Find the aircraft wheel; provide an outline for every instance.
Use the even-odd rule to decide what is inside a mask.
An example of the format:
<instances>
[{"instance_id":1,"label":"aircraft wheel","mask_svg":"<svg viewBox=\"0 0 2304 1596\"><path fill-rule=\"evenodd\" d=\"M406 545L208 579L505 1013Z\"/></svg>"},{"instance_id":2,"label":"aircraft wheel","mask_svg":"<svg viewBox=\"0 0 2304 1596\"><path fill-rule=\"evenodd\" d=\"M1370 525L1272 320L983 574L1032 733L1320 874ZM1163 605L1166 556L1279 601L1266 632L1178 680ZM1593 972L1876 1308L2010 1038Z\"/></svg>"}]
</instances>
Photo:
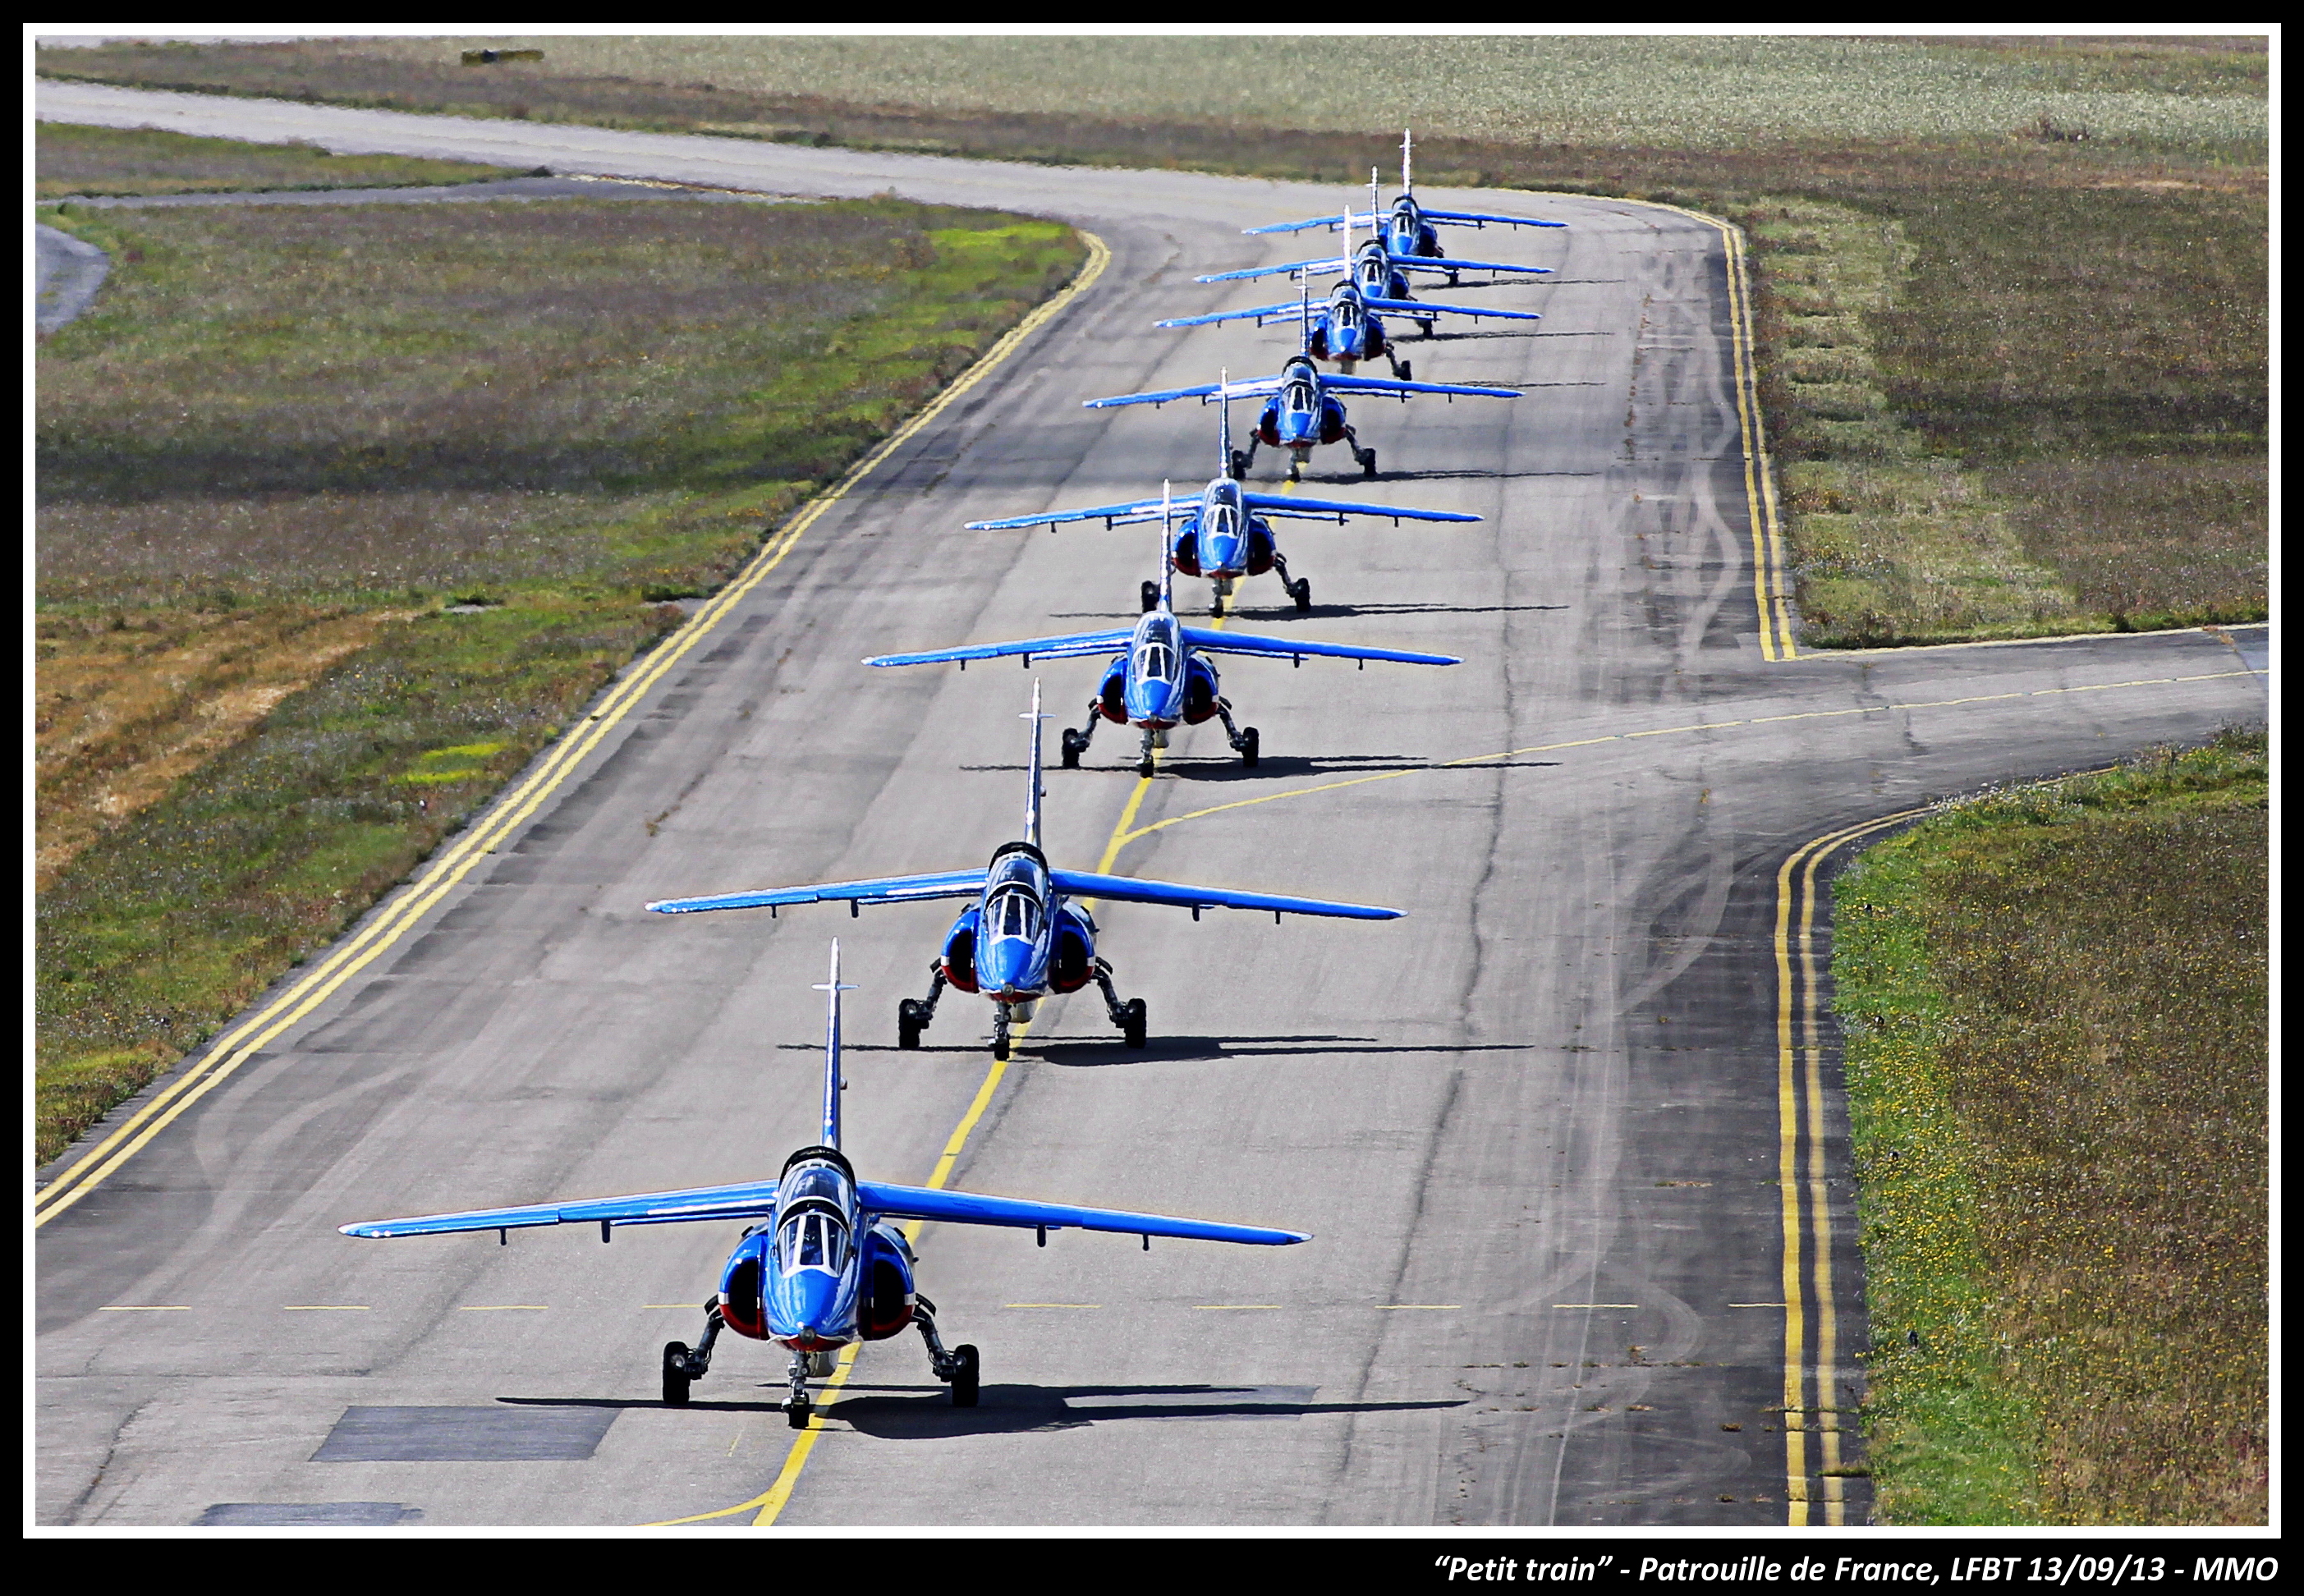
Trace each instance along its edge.
<instances>
[{"instance_id":1,"label":"aircraft wheel","mask_svg":"<svg viewBox=\"0 0 2304 1596\"><path fill-rule=\"evenodd\" d=\"M664 1403L671 1407L689 1406L691 1380L687 1372L687 1361L690 1350L684 1342L674 1341L665 1344L663 1355L662 1392Z\"/></svg>"},{"instance_id":2,"label":"aircraft wheel","mask_svg":"<svg viewBox=\"0 0 2304 1596\"><path fill-rule=\"evenodd\" d=\"M1139 776L1148 779L1154 775L1156 767L1153 759L1148 756L1139 763L1138 769Z\"/></svg>"},{"instance_id":3,"label":"aircraft wheel","mask_svg":"<svg viewBox=\"0 0 2304 1596\"><path fill-rule=\"evenodd\" d=\"M1288 591L1299 612L1309 612L1311 606L1311 587L1308 578L1300 578L1289 587Z\"/></svg>"},{"instance_id":4,"label":"aircraft wheel","mask_svg":"<svg viewBox=\"0 0 2304 1596\"><path fill-rule=\"evenodd\" d=\"M1231 452L1229 461L1229 474L1233 480L1243 480L1249 469L1249 457L1244 452L1235 449Z\"/></svg>"},{"instance_id":5,"label":"aircraft wheel","mask_svg":"<svg viewBox=\"0 0 2304 1596\"><path fill-rule=\"evenodd\" d=\"M1377 473L1377 456L1375 449L1369 447L1361 456L1360 462L1366 477L1373 478Z\"/></svg>"},{"instance_id":6,"label":"aircraft wheel","mask_svg":"<svg viewBox=\"0 0 2304 1596\"><path fill-rule=\"evenodd\" d=\"M1061 743L1062 747L1061 761L1063 768L1078 768L1082 752L1086 746L1086 740L1074 730L1067 728L1063 730Z\"/></svg>"},{"instance_id":7,"label":"aircraft wheel","mask_svg":"<svg viewBox=\"0 0 2304 1596\"><path fill-rule=\"evenodd\" d=\"M784 1409L790 1428L796 1430L804 1430L808 1428L812 1414L812 1404L807 1397L803 1396L787 1403Z\"/></svg>"},{"instance_id":8,"label":"aircraft wheel","mask_svg":"<svg viewBox=\"0 0 2304 1596\"><path fill-rule=\"evenodd\" d=\"M1128 1001L1123 1006L1123 1034L1125 1045L1132 1049L1141 1049L1147 1045L1148 1026L1146 1002L1140 998L1135 998Z\"/></svg>"},{"instance_id":9,"label":"aircraft wheel","mask_svg":"<svg viewBox=\"0 0 2304 1596\"><path fill-rule=\"evenodd\" d=\"M1011 1044L1009 1040L1004 1034L995 1039L992 1047L992 1053L995 1060L1005 1062L1011 1056Z\"/></svg>"},{"instance_id":10,"label":"aircraft wheel","mask_svg":"<svg viewBox=\"0 0 2304 1596\"><path fill-rule=\"evenodd\" d=\"M1292 483L1300 482L1301 478L1301 460L1292 460L1289 472L1288 480Z\"/></svg>"},{"instance_id":11,"label":"aircraft wheel","mask_svg":"<svg viewBox=\"0 0 2304 1596\"><path fill-rule=\"evenodd\" d=\"M1160 591L1158 584L1149 580L1141 582L1139 593L1141 610L1146 612L1153 611L1158 604Z\"/></svg>"},{"instance_id":12,"label":"aircraft wheel","mask_svg":"<svg viewBox=\"0 0 2304 1596\"><path fill-rule=\"evenodd\" d=\"M953 1405L958 1407L974 1407L978 1405L979 1387L979 1351L973 1344L963 1344L953 1349L953 1371L951 1380Z\"/></svg>"},{"instance_id":13,"label":"aircraft wheel","mask_svg":"<svg viewBox=\"0 0 2304 1596\"><path fill-rule=\"evenodd\" d=\"M1253 726L1243 729L1241 753L1244 766L1254 769L1259 762L1260 742L1258 730Z\"/></svg>"},{"instance_id":14,"label":"aircraft wheel","mask_svg":"<svg viewBox=\"0 0 2304 1596\"><path fill-rule=\"evenodd\" d=\"M1405 382L1413 381L1412 367L1412 362L1405 360L1400 363L1399 373L1399 380Z\"/></svg>"},{"instance_id":15,"label":"aircraft wheel","mask_svg":"<svg viewBox=\"0 0 2304 1596\"><path fill-rule=\"evenodd\" d=\"M836 1352L829 1350L807 1353L807 1372L813 1378L827 1378L835 1372L838 1355Z\"/></svg>"},{"instance_id":16,"label":"aircraft wheel","mask_svg":"<svg viewBox=\"0 0 2304 1596\"><path fill-rule=\"evenodd\" d=\"M924 1024L921 1015L922 1005L917 999L900 1000L898 1019L899 1049L911 1050L919 1048Z\"/></svg>"}]
</instances>

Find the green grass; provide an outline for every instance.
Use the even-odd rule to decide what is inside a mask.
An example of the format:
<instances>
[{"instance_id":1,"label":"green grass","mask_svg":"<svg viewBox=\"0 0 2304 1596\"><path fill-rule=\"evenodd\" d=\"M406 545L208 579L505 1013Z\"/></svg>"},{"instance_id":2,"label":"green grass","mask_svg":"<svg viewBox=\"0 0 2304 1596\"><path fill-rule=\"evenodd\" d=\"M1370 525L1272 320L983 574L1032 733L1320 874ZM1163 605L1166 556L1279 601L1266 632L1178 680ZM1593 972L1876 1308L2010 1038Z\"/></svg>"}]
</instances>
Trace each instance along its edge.
<instances>
[{"instance_id":1,"label":"green grass","mask_svg":"<svg viewBox=\"0 0 2304 1596\"><path fill-rule=\"evenodd\" d=\"M1834 977L1843 1026L1872 1338L1865 1417L1882 1519L1902 1524L2257 1524L2267 1511L2266 759L2264 736L2227 732L2205 750L2152 754L2122 768L1964 802L1869 852L1836 883Z\"/></svg>"},{"instance_id":2,"label":"green grass","mask_svg":"<svg viewBox=\"0 0 2304 1596\"><path fill-rule=\"evenodd\" d=\"M41 832L100 799L257 681L296 688L157 801L97 830L37 902L38 1160L41 1161L342 929L539 749L615 670L679 621L668 599L716 590L786 513L892 428L1078 269L1085 246L1061 224L878 200L823 205L555 201L424 207L47 213L115 252L119 264L92 312L40 345L36 423L40 738L75 738L41 773ZM320 624L375 626L373 641L297 680L298 642ZM195 668L184 692L123 691L122 674ZM137 705L137 720L91 730L87 704Z\"/></svg>"},{"instance_id":3,"label":"green grass","mask_svg":"<svg viewBox=\"0 0 2304 1596\"><path fill-rule=\"evenodd\" d=\"M453 184L524 175L521 172L465 163L385 155L336 155L307 144L262 145L141 128L123 130L43 121L36 129L34 197L42 201L70 196L146 196L210 191L309 190Z\"/></svg>"},{"instance_id":4,"label":"green grass","mask_svg":"<svg viewBox=\"0 0 2304 1596\"><path fill-rule=\"evenodd\" d=\"M39 71L148 85L1029 160L1211 170L1362 184L1371 165L1396 173L1398 126L1413 122L1422 182L1618 194L1681 203L1748 224L1761 279L1768 420L1785 468L1800 600L1810 644L1858 646L2263 619L2268 612L2267 55L2261 37L2245 39L697 38L402 39L231 46L132 46L38 54ZM541 46L543 63L462 68L457 52L478 44ZM1895 267L1846 301L1814 271L1846 260L1863 276L1890 256ZM1842 376L1787 355L1790 348L1832 349Z\"/></svg>"}]
</instances>

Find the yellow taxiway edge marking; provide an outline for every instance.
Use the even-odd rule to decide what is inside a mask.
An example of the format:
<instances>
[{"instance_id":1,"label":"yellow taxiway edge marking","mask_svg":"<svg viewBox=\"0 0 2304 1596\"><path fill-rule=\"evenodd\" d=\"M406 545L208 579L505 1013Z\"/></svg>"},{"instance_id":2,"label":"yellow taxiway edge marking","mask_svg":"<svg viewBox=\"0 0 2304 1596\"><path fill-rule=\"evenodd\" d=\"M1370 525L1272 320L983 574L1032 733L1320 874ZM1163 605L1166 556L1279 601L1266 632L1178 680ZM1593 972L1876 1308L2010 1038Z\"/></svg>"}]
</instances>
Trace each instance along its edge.
<instances>
[{"instance_id":1,"label":"yellow taxiway edge marking","mask_svg":"<svg viewBox=\"0 0 2304 1596\"><path fill-rule=\"evenodd\" d=\"M537 770L451 843L419 880L272 1004L227 1033L205 1056L36 1196L36 1228L68 1208L141 1149L157 1132L407 933L432 907L555 790L652 686L724 620L787 556L810 526L906 442L1012 355L1030 334L1061 311L1105 271L1111 251L1096 234L1081 232L1089 257L1068 287L1022 319L911 419L863 457L767 542L748 567L615 687L576 735L562 737Z\"/></svg>"},{"instance_id":2,"label":"yellow taxiway edge marking","mask_svg":"<svg viewBox=\"0 0 2304 1596\"><path fill-rule=\"evenodd\" d=\"M358 1312L373 1311L370 1305L284 1305L281 1311L296 1312Z\"/></svg>"},{"instance_id":3,"label":"yellow taxiway edge marking","mask_svg":"<svg viewBox=\"0 0 2304 1596\"><path fill-rule=\"evenodd\" d=\"M190 1306L183 1305L106 1305L96 1310L102 1312L170 1312L191 1311Z\"/></svg>"}]
</instances>

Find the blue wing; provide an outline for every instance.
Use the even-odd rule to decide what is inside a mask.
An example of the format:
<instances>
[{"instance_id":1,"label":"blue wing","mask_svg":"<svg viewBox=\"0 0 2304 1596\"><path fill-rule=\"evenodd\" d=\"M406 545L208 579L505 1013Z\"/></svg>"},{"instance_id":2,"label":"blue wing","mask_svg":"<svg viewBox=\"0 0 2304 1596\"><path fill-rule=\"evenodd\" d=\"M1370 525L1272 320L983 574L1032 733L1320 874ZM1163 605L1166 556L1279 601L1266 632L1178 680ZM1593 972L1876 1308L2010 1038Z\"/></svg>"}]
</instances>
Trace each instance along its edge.
<instances>
[{"instance_id":1,"label":"blue wing","mask_svg":"<svg viewBox=\"0 0 2304 1596\"><path fill-rule=\"evenodd\" d=\"M1350 268L1351 261L1343 257L1304 261L1196 276L1195 282L1203 283L1255 279L1273 275L1324 274L1343 272Z\"/></svg>"},{"instance_id":2,"label":"blue wing","mask_svg":"<svg viewBox=\"0 0 2304 1596\"><path fill-rule=\"evenodd\" d=\"M1432 258L1393 254L1389 258L1391 265L1397 268L1434 271L1482 270L1535 274L1553 274L1554 268L1445 258Z\"/></svg>"},{"instance_id":3,"label":"blue wing","mask_svg":"<svg viewBox=\"0 0 2304 1596\"><path fill-rule=\"evenodd\" d=\"M650 913L678 914L840 900L857 902L894 902L978 895L983 888L987 872L981 867L967 871L887 878L654 901L644 906Z\"/></svg>"},{"instance_id":4,"label":"blue wing","mask_svg":"<svg viewBox=\"0 0 2304 1596\"><path fill-rule=\"evenodd\" d=\"M1314 642L1224 630L1185 627L1179 629L1192 647L1204 652L1277 657L1322 656L1449 666L1462 662L1454 656Z\"/></svg>"},{"instance_id":5,"label":"blue wing","mask_svg":"<svg viewBox=\"0 0 2304 1596\"><path fill-rule=\"evenodd\" d=\"M958 647L866 658L864 664L885 667L1022 655L1028 664L1032 658L1063 658L1125 650L1133 633L1123 629Z\"/></svg>"},{"instance_id":6,"label":"blue wing","mask_svg":"<svg viewBox=\"0 0 2304 1596\"><path fill-rule=\"evenodd\" d=\"M1054 869L1049 878L1058 891L1077 896L1091 896L1104 900L1139 902L1194 908L1229 908L1270 912L1367 919L1402 918L1403 910L1309 899L1259 894Z\"/></svg>"},{"instance_id":7,"label":"blue wing","mask_svg":"<svg viewBox=\"0 0 2304 1596\"><path fill-rule=\"evenodd\" d=\"M1318 315L1325 310L1326 302L1324 299L1307 307L1300 301L1291 301L1269 306L1228 311L1197 317L1161 320L1155 324L1157 327L1173 328L1215 325L1227 321L1254 317L1260 323L1266 319L1301 319L1304 315Z\"/></svg>"},{"instance_id":8,"label":"blue wing","mask_svg":"<svg viewBox=\"0 0 2304 1596\"><path fill-rule=\"evenodd\" d=\"M1268 1246L1293 1245L1311 1239L1308 1233L1163 1216L860 1181L856 1187L860 1206L890 1217L1028 1229L1072 1229Z\"/></svg>"},{"instance_id":9,"label":"blue wing","mask_svg":"<svg viewBox=\"0 0 2304 1596\"><path fill-rule=\"evenodd\" d=\"M1364 302L1370 309L1384 313L1421 316L1436 312L1516 319L1542 319L1541 314L1489 308L1423 301L1371 298L1364 296Z\"/></svg>"},{"instance_id":10,"label":"blue wing","mask_svg":"<svg viewBox=\"0 0 2304 1596\"><path fill-rule=\"evenodd\" d=\"M1161 519L1165 501L1155 498L1116 504L1046 512L1027 516L965 522L964 529L1007 529L1077 520L1103 519L1109 525ZM1177 519L1182 520L1188 514L1197 514L1199 501L1197 496L1173 502Z\"/></svg>"},{"instance_id":11,"label":"blue wing","mask_svg":"<svg viewBox=\"0 0 2304 1596\"><path fill-rule=\"evenodd\" d=\"M1391 519L1395 524L1403 519L1447 522L1477 522L1483 518L1465 513L1429 511L1347 502L1328 501L1289 495L1265 494L1244 492L1240 495L1243 503L1258 514L1303 519L1340 519L1348 515L1380 516Z\"/></svg>"},{"instance_id":12,"label":"blue wing","mask_svg":"<svg viewBox=\"0 0 2304 1596\"><path fill-rule=\"evenodd\" d=\"M1423 218L1430 222L1480 226L1490 224L1525 226L1563 228L1570 224L1563 222L1520 217L1492 214L1440 211L1419 207Z\"/></svg>"},{"instance_id":13,"label":"blue wing","mask_svg":"<svg viewBox=\"0 0 2304 1596\"><path fill-rule=\"evenodd\" d=\"M1211 399L1237 399L1266 397L1279 391L1283 379L1277 376L1244 382L1197 385L1169 390L1095 399L1084 402L1085 408L1104 408L1142 403L1158 405L1183 398L1199 397L1205 402Z\"/></svg>"},{"instance_id":14,"label":"blue wing","mask_svg":"<svg viewBox=\"0 0 2304 1596\"><path fill-rule=\"evenodd\" d=\"M339 1227L343 1235L377 1238L540 1227L567 1223L602 1223L620 1226L762 1218L773 1212L779 1183L772 1180L611 1198L468 1212L389 1220L360 1222Z\"/></svg>"},{"instance_id":15,"label":"blue wing","mask_svg":"<svg viewBox=\"0 0 2304 1596\"><path fill-rule=\"evenodd\" d=\"M1325 388L1350 392L1410 393L1430 393L1512 398L1521 396L1518 389L1487 386L1436 384L1350 376L1323 376L1320 380Z\"/></svg>"},{"instance_id":16,"label":"blue wing","mask_svg":"<svg viewBox=\"0 0 2304 1596\"><path fill-rule=\"evenodd\" d=\"M1243 230L1243 233L1249 236L1299 232L1322 226L1330 231L1341 230L1342 219L1337 213L1300 221L1272 224ZM1372 225L1378 218L1368 213L1353 213L1351 222L1357 227Z\"/></svg>"}]
</instances>

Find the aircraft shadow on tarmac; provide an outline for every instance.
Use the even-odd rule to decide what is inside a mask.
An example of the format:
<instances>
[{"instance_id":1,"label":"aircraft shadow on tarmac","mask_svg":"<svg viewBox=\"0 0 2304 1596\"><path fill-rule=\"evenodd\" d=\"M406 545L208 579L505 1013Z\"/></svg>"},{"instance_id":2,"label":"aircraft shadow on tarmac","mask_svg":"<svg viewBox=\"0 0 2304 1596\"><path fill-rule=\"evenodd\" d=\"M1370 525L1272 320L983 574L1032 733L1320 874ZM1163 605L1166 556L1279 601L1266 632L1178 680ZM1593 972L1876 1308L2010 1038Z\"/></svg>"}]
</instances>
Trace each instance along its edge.
<instances>
[{"instance_id":1,"label":"aircraft shadow on tarmac","mask_svg":"<svg viewBox=\"0 0 2304 1596\"><path fill-rule=\"evenodd\" d=\"M1307 616L1314 620L1371 614L1487 614L1563 611L1571 607L1566 604L1515 604L1469 605L1406 603L1395 604L1374 603L1357 604L1315 604L1301 612L1292 606L1277 608L1238 608L1231 612L1234 619L1261 622L1288 621ZM1102 620L1133 622L1134 612L1051 612L1050 620ZM1179 617L1190 621L1197 617L1181 611Z\"/></svg>"},{"instance_id":2,"label":"aircraft shadow on tarmac","mask_svg":"<svg viewBox=\"0 0 2304 1596\"><path fill-rule=\"evenodd\" d=\"M1126 1049L1114 1038L1045 1039L1024 1038L1016 1043L1017 1053L1069 1068L1101 1068L1154 1061L1342 1054L1457 1054L1534 1051L1533 1044L1385 1043L1371 1036L1286 1034L1213 1036L1163 1034L1154 1033L1142 1049ZM978 1038L939 1046L928 1043L909 1050L843 1039L843 1051L859 1053L893 1053L900 1051L925 1055L941 1054L980 1058L986 1048ZM777 1051L821 1052L821 1043L777 1043Z\"/></svg>"},{"instance_id":3,"label":"aircraft shadow on tarmac","mask_svg":"<svg viewBox=\"0 0 2304 1596\"><path fill-rule=\"evenodd\" d=\"M1334 756L1322 758L1286 756L1266 756L1252 769L1232 758L1164 762L1160 773L1176 780L1208 782L1234 782L1266 781L1319 774L1362 774L1450 770L1556 768L1561 762L1500 759L1445 764L1381 756ZM1021 773L1025 767L1019 765L964 765L957 768L967 773ZM1136 766L1132 764L1083 767L1091 773L1102 769L1110 773L1135 775Z\"/></svg>"},{"instance_id":4,"label":"aircraft shadow on tarmac","mask_svg":"<svg viewBox=\"0 0 2304 1596\"><path fill-rule=\"evenodd\" d=\"M1112 1422L1153 1420L1288 1420L1315 1415L1453 1409L1466 1406L1466 1398L1397 1402L1317 1402L1317 1387L1082 1386L983 1385L976 1409L955 1408L942 1385L867 1385L850 1382L836 1400L818 1409L819 1416L879 1439L929 1440L951 1436L1064 1430ZM646 1398L498 1397L497 1402L525 1406L611 1408L663 1408L664 1403ZM686 1412L782 1413L781 1386L763 1383L755 1389L779 1395L753 1401L690 1399Z\"/></svg>"}]
</instances>

